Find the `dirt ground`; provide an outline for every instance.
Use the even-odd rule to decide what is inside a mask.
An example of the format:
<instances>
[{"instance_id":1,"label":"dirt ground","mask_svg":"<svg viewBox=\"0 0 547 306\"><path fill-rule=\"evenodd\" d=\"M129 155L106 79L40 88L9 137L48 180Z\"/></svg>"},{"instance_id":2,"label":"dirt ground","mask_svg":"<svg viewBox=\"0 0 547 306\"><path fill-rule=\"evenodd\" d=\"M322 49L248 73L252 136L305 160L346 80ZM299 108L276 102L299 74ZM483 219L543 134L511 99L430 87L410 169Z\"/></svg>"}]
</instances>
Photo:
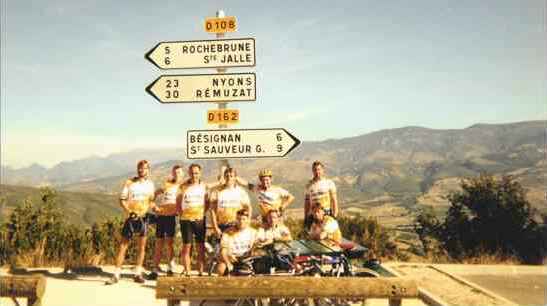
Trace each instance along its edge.
<instances>
[{"instance_id":1,"label":"dirt ground","mask_svg":"<svg viewBox=\"0 0 547 306\"><path fill-rule=\"evenodd\" d=\"M545 266L488 265L438 265L403 263L387 263L386 266L394 270L403 276L408 276L417 280L418 285L436 295L446 303L452 305L546 305L545 295L546 291L547 270ZM458 281L462 278L464 282Z\"/></svg>"},{"instance_id":2,"label":"dirt ground","mask_svg":"<svg viewBox=\"0 0 547 306\"><path fill-rule=\"evenodd\" d=\"M430 292L438 297L448 305L502 305L513 304L509 301L516 302L521 305L545 305L544 293L547 276L546 267L536 266L468 265L435 265L408 263L385 263L383 265L403 276L411 277L417 280L418 286ZM155 288L156 282L147 280L145 284L134 283L132 279L133 272L128 265L122 272L122 278L119 283L111 286L104 285L105 280L109 278L114 270L112 266L104 266L89 273L63 273L63 269L57 268L26 269L15 274L20 275L41 274L47 277L46 290L42 306L88 306L103 305L107 306L166 305L166 301L155 299ZM420 306L426 304L418 299L405 299L402 304L408 306ZM368 299L364 305L388 305L387 300L377 299ZM16 305L12 300L0 297L0 305L5 306ZM474 287L459 281L451 276L466 279L480 286ZM498 299L482 291L481 286L503 297ZM0 269L0 277L9 273L6 269ZM19 300L20 305L25 305L27 301Z\"/></svg>"}]
</instances>

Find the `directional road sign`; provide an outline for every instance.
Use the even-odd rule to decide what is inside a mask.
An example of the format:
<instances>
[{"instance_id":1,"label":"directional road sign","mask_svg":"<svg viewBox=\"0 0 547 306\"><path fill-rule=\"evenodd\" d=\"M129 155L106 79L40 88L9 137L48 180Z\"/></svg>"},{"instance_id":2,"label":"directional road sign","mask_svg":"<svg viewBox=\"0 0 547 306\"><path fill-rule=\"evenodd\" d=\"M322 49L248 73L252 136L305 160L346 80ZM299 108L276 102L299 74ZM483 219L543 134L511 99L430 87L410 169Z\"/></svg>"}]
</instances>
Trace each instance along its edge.
<instances>
[{"instance_id":1,"label":"directional road sign","mask_svg":"<svg viewBox=\"0 0 547 306\"><path fill-rule=\"evenodd\" d=\"M208 110L207 113L207 123L210 124L232 124L239 123L239 110L235 109L217 109L215 110Z\"/></svg>"},{"instance_id":2,"label":"directional road sign","mask_svg":"<svg viewBox=\"0 0 547 306\"><path fill-rule=\"evenodd\" d=\"M236 18L233 16L228 16L226 17L214 17L206 18L205 23L205 31L209 33L221 33L232 32L236 31Z\"/></svg>"},{"instance_id":3,"label":"directional road sign","mask_svg":"<svg viewBox=\"0 0 547 306\"><path fill-rule=\"evenodd\" d=\"M147 87L146 91L162 103L188 103L211 102L256 101L256 77L255 73L229 73L225 74L206 74L184 75L162 75Z\"/></svg>"},{"instance_id":4,"label":"directional road sign","mask_svg":"<svg viewBox=\"0 0 547 306\"><path fill-rule=\"evenodd\" d=\"M158 67L162 69L206 68L239 67L250 67L255 66L255 42L254 38L245 38L241 39L208 40L190 41L181 41L161 42L157 45L144 56Z\"/></svg>"},{"instance_id":5,"label":"directional road sign","mask_svg":"<svg viewBox=\"0 0 547 306\"><path fill-rule=\"evenodd\" d=\"M212 130L191 130L187 132L187 157L190 159L214 159L237 158L251 158L282 157L286 155L301 143L300 141L283 128L274 128L272 129L234 129Z\"/></svg>"}]
</instances>

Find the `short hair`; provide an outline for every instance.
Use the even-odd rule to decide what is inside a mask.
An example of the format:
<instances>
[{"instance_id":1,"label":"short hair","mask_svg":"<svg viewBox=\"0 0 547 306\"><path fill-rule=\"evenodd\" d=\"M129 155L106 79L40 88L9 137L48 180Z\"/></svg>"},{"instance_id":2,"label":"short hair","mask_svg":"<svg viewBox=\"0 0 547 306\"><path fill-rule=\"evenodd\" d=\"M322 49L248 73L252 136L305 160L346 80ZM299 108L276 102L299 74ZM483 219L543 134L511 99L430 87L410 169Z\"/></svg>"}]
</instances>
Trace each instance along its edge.
<instances>
[{"instance_id":1,"label":"short hair","mask_svg":"<svg viewBox=\"0 0 547 306\"><path fill-rule=\"evenodd\" d=\"M172 171L175 171L182 168L182 166L178 164L176 166L175 164L172 168Z\"/></svg>"},{"instance_id":2,"label":"short hair","mask_svg":"<svg viewBox=\"0 0 547 306\"><path fill-rule=\"evenodd\" d=\"M247 208L243 208L237 211L237 213L238 217L240 215L248 216L249 218L249 210Z\"/></svg>"},{"instance_id":3,"label":"short hair","mask_svg":"<svg viewBox=\"0 0 547 306\"><path fill-rule=\"evenodd\" d=\"M141 167L146 165L148 166L150 165L148 161L146 160L141 160L137 163L137 167Z\"/></svg>"},{"instance_id":4,"label":"short hair","mask_svg":"<svg viewBox=\"0 0 547 306\"><path fill-rule=\"evenodd\" d=\"M202 169L200 165L196 163L192 163L188 168L188 170L190 170L195 167L196 169L197 167L200 171Z\"/></svg>"},{"instance_id":5,"label":"short hair","mask_svg":"<svg viewBox=\"0 0 547 306\"><path fill-rule=\"evenodd\" d=\"M237 175L237 173L235 169L236 168L231 167L227 167L224 172L223 174L224 178L228 173L232 173L233 171L234 175Z\"/></svg>"},{"instance_id":6,"label":"short hair","mask_svg":"<svg viewBox=\"0 0 547 306\"><path fill-rule=\"evenodd\" d=\"M312 163L312 168L315 168L316 166L320 166L324 168L324 167L323 163L317 160Z\"/></svg>"}]
</instances>

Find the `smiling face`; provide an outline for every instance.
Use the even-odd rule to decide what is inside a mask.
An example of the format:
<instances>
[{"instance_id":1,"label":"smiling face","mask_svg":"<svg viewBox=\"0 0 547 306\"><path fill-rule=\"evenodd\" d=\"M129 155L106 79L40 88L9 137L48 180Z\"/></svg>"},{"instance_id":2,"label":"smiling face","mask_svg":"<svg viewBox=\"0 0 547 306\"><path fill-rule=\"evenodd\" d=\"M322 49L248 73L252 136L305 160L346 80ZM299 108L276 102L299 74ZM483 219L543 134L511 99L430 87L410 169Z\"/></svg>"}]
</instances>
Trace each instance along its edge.
<instances>
[{"instance_id":1,"label":"smiling face","mask_svg":"<svg viewBox=\"0 0 547 306\"><path fill-rule=\"evenodd\" d=\"M148 178L150 171L150 167L148 163L146 162L139 162L137 169L138 177L144 179Z\"/></svg>"},{"instance_id":2,"label":"smiling face","mask_svg":"<svg viewBox=\"0 0 547 306\"><path fill-rule=\"evenodd\" d=\"M183 179L184 175L183 169L179 167L172 169L172 177L173 177L175 181L181 181Z\"/></svg>"},{"instance_id":3,"label":"smiling face","mask_svg":"<svg viewBox=\"0 0 547 306\"><path fill-rule=\"evenodd\" d=\"M236 184L236 173L234 169L230 168L228 168L224 173L224 178L227 186L235 186Z\"/></svg>"},{"instance_id":4,"label":"smiling face","mask_svg":"<svg viewBox=\"0 0 547 306\"><path fill-rule=\"evenodd\" d=\"M312 171L314 178L319 179L323 177L324 173L324 169L322 165L320 164L316 164L312 166Z\"/></svg>"},{"instance_id":5,"label":"smiling face","mask_svg":"<svg viewBox=\"0 0 547 306\"><path fill-rule=\"evenodd\" d=\"M264 188L265 189L269 189L271 187L272 183L272 177L270 176L262 176L259 178L261 183Z\"/></svg>"},{"instance_id":6,"label":"smiling face","mask_svg":"<svg viewBox=\"0 0 547 306\"><path fill-rule=\"evenodd\" d=\"M248 227L249 227L250 221L250 219L248 211L244 210L246 211L241 211L237 213L237 217L236 221L237 223L237 227L240 229L244 229Z\"/></svg>"},{"instance_id":7,"label":"smiling face","mask_svg":"<svg viewBox=\"0 0 547 306\"><path fill-rule=\"evenodd\" d=\"M320 205L316 205L314 208L313 212L313 216L316 221L322 221L325 215L325 213L323 209L322 209Z\"/></svg>"},{"instance_id":8,"label":"smiling face","mask_svg":"<svg viewBox=\"0 0 547 306\"><path fill-rule=\"evenodd\" d=\"M192 182L195 183L200 181L201 175L201 169L197 166L192 166L188 171L188 173Z\"/></svg>"}]
</instances>

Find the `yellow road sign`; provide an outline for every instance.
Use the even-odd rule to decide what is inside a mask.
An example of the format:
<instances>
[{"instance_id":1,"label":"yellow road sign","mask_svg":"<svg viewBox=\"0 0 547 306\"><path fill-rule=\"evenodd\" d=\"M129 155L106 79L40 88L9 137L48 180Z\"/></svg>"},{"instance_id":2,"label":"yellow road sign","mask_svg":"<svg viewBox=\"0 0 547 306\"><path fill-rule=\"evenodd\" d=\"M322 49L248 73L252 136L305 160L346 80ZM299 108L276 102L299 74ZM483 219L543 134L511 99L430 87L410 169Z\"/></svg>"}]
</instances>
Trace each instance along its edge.
<instances>
[{"instance_id":1,"label":"yellow road sign","mask_svg":"<svg viewBox=\"0 0 547 306\"><path fill-rule=\"evenodd\" d=\"M239 123L239 110L235 109L217 109L215 110L208 110L207 113L207 120L208 124L234 124Z\"/></svg>"},{"instance_id":2,"label":"yellow road sign","mask_svg":"<svg viewBox=\"0 0 547 306\"><path fill-rule=\"evenodd\" d=\"M211 68L236 67L250 67L255 66L255 42L254 38L243 38L241 39L207 40L189 41L180 41L160 42L152 49L145 56L148 60L161 69Z\"/></svg>"},{"instance_id":3,"label":"yellow road sign","mask_svg":"<svg viewBox=\"0 0 547 306\"><path fill-rule=\"evenodd\" d=\"M211 33L221 33L232 32L236 31L236 18L233 16L228 16L220 18L216 17L212 17L206 18L205 23L205 31Z\"/></svg>"},{"instance_id":4,"label":"yellow road sign","mask_svg":"<svg viewBox=\"0 0 547 306\"><path fill-rule=\"evenodd\" d=\"M163 103L184 103L207 102L256 101L256 77L255 73L228 73L226 74L206 74L184 75L162 75L146 88L147 92L159 101Z\"/></svg>"}]
</instances>

